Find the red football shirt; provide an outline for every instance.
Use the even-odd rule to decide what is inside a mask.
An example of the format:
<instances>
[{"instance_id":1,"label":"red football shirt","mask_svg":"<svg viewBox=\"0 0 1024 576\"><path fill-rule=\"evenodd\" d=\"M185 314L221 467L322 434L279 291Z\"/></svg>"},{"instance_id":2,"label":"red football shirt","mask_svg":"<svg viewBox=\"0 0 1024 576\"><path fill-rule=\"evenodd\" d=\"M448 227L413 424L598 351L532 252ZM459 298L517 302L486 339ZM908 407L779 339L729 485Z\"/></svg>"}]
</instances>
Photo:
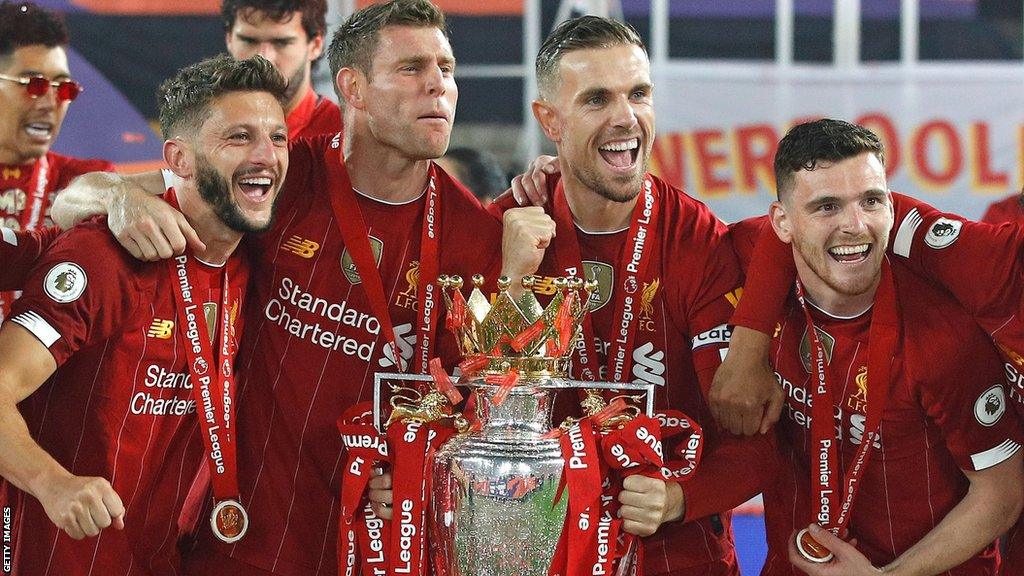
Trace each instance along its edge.
<instances>
[{"instance_id":1,"label":"red football shirt","mask_svg":"<svg viewBox=\"0 0 1024 576\"><path fill-rule=\"evenodd\" d=\"M874 454L862 477L849 528L859 550L877 566L886 565L926 535L965 496L969 482L960 470L977 471L997 465L1020 449L1021 432L1015 410L1008 410L999 356L987 337L952 299L896 263L893 267L902 331L896 354L893 379ZM772 344L771 361L788 400L777 428L785 462L777 481L765 494L765 514L769 551L763 575L796 574L788 560L787 545L794 532L812 523L810 473L813 445L810 432L811 356L804 313L791 298ZM868 382L866 376L871 310L853 318L834 318L812 307L812 315L826 350L833 387L833 406L840 453L840 474L851 464L863 436ZM973 559L948 572L952 575L994 575L998 558L993 544Z\"/></svg>"},{"instance_id":2,"label":"red football shirt","mask_svg":"<svg viewBox=\"0 0 1024 576\"><path fill-rule=\"evenodd\" d=\"M310 138L325 134L333 134L342 132L342 118L339 106L329 99L318 95L311 88L297 106L286 118L289 134L289 139L293 141L303 138Z\"/></svg>"},{"instance_id":3,"label":"red football shirt","mask_svg":"<svg viewBox=\"0 0 1024 576\"><path fill-rule=\"evenodd\" d=\"M727 323L740 281L739 267L725 234L726 228L705 205L653 176L661 209L648 272L640 289L639 323L632 353L632 381L656 383L656 408L680 410L698 421L707 430L705 460L737 440L717 437L704 395L728 343ZM735 505L759 491L758 473L768 467L749 462L749 468L734 470L735 479L718 475L717 490L693 496L694 506L687 511L687 522L666 524L654 535L645 539L645 574L655 575L675 573L730 574L737 572L729 514L711 515L700 512L728 510L730 506L717 504L737 493L746 493ZM566 234L575 234L586 275L599 281L598 295L592 297L595 349L605 378L606 350L619 333L615 313L615 290L621 281L614 279L627 243L628 230L609 233L589 233L575 226L570 230L559 229L537 273L546 278L579 274L574 263L564 261ZM488 209L496 216L517 205L507 192L490 205ZM556 178L549 178L547 213L553 213L556 197L563 194ZM550 282L542 281L535 290L543 295ZM688 502L692 499L683 483ZM759 440L740 442L751 445Z\"/></svg>"},{"instance_id":4,"label":"red football shirt","mask_svg":"<svg viewBox=\"0 0 1024 576\"><path fill-rule=\"evenodd\" d=\"M980 221L992 224L999 224L1005 222L1018 222L1024 219L1024 206L1021 202L1021 193L1018 193L991 204L987 209Z\"/></svg>"},{"instance_id":5,"label":"red football shirt","mask_svg":"<svg viewBox=\"0 0 1024 576\"><path fill-rule=\"evenodd\" d=\"M253 271L247 325L251 331L243 343L240 361L246 377L238 404L239 438L238 451L241 497L250 519L249 533L234 545L222 545L203 530L198 553L212 565L225 555L264 570L286 575L337 574L336 549L342 446L335 422L354 403L372 400L374 372L396 372L394 361L382 352L383 340L360 277L356 274L335 222L329 197L341 183L327 180L327 155L340 153L337 142L326 136L292 143L288 176L273 228L249 243ZM416 302L421 232L425 208L425 196L404 204L390 204L356 195L379 265L395 333L403 358L411 359L416 341ZM496 273L501 230L466 189L438 169L438 184L441 190L440 233L440 272L470 277L474 273ZM455 361L454 340L444 333L443 315L438 321L440 354Z\"/></svg>"},{"instance_id":6,"label":"red football shirt","mask_svg":"<svg viewBox=\"0 0 1024 576\"><path fill-rule=\"evenodd\" d=\"M17 232L9 228L0 227L0 260L3 264L3 268L0 274L0 290L17 290L25 287L25 278L36 262L46 249L60 234L61 230L55 227L49 227L34 231L23 231Z\"/></svg>"},{"instance_id":7,"label":"red football shirt","mask_svg":"<svg viewBox=\"0 0 1024 576\"><path fill-rule=\"evenodd\" d=\"M22 165L0 165L0 228L6 228L16 232L21 230L23 221L27 224L36 223L28 228L35 230L54 225L49 215L52 202L57 193L68 185L72 179L82 174L97 171L113 171L115 166L104 160L83 160L60 155L53 152L47 152L43 165L38 161ZM0 323L5 318L17 294L13 292L0 292ZM38 216L29 219L23 214L25 209L34 205L38 208ZM36 169L37 165L46 169Z\"/></svg>"},{"instance_id":8,"label":"red football shirt","mask_svg":"<svg viewBox=\"0 0 1024 576\"><path fill-rule=\"evenodd\" d=\"M73 474L107 478L126 506L125 530L105 529L98 537L75 541L55 528L36 499L20 493L15 528L15 571L26 575L75 574L102 576L136 574L178 574L179 515L203 459L191 379L184 350L188 340L177 323L172 285L165 263L139 263L116 243L102 220L94 220L73 229L59 238L36 265L9 321L25 327L50 349L59 367L53 377L19 406L36 441ZM227 262L233 315L237 313L248 272L238 255ZM202 298L209 323L220 303L222 268L199 265L199 273L210 277L211 291Z\"/></svg>"}]
</instances>

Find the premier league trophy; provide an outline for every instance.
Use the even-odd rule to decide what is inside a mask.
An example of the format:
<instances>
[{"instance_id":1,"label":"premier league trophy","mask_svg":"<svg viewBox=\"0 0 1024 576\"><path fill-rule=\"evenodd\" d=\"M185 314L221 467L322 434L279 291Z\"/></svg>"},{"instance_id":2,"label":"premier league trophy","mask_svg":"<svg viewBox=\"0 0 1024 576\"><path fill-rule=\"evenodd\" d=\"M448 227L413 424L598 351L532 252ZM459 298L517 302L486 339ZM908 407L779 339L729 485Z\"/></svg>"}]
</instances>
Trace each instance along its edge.
<instances>
[{"instance_id":1,"label":"premier league trophy","mask_svg":"<svg viewBox=\"0 0 1024 576\"><path fill-rule=\"evenodd\" d=\"M533 294L533 277L524 279L524 295L516 300L510 293L508 278L498 279L499 292L492 305L480 290L484 279L475 275L470 297L463 297L460 277L443 277L439 280L448 309L450 327L456 334L464 357L462 382L474 391L475 409L467 416L478 424L450 439L437 450L432 470L432 551L438 576L546 576L565 521L567 497L557 498L565 461L552 428L552 410L557 392L568 393L577 401L582 388L586 388L585 415L592 415L606 406L599 389L613 389L613 385L568 380L569 359L596 283L563 277L554 281L555 294L545 309ZM646 392L648 415L653 405L652 385L614 384L616 391Z\"/></svg>"}]
</instances>

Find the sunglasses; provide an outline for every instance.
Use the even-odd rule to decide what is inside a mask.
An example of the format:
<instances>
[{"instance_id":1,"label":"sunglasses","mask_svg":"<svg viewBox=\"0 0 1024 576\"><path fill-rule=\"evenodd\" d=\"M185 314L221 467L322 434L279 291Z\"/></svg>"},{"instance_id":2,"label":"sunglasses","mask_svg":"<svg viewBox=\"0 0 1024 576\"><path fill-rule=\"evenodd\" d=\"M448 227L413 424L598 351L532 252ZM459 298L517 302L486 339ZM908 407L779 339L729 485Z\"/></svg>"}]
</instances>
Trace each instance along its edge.
<instances>
[{"instance_id":1,"label":"sunglasses","mask_svg":"<svg viewBox=\"0 0 1024 576\"><path fill-rule=\"evenodd\" d=\"M25 87L26 92L33 98L37 98L46 95L52 86L56 91L56 97L58 101L73 101L83 91L83 87L78 83L72 80L51 81L42 76L21 77L17 77L0 74L0 80L5 80L18 83Z\"/></svg>"}]
</instances>

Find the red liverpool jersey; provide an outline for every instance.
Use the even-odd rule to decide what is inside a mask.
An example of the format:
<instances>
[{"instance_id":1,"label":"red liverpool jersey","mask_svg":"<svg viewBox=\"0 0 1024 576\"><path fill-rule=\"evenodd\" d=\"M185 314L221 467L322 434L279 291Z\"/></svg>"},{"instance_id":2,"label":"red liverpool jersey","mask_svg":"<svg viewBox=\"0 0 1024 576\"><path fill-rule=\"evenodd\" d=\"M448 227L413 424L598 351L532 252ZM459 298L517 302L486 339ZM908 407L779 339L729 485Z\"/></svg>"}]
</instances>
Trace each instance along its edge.
<instances>
[{"instance_id":1,"label":"red liverpool jersey","mask_svg":"<svg viewBox=\"0 0 1024 576\"><path fill-rule=\"evenodd\" d=\"M40 229L53 226L50 211L54 197L77 176L93 171L113 171L113 165L103 160L83 160L48 152L44 157L32 163L21 165L0 165L0 227L15 231ZM13 292L0 292L0 323L5 318L17 294Z\"/></svg>"},{"instance_id":2,"label":"red liverpool jersey","mask_svg":"<svg viewBox=\"0 0 1024 576\"><path fill-rule=\"evenodd\" d=\"M385 355L379 319L374 316L363 283L341 238L328 198L341 184L327 178L327 162L340 151L338 136L293 142L288 175L273 229L249 242L253 271L247 325L251 331L243 343L240 362L246 378L238 404L239 437L238 454L241 497L250 519L250 530L242 540L230 546L216 542L208 535L200 541L198 554L205 559L227 556L260 569L283 575L336 575L336 551L342 446L335 422L352 404L373 399L373 373L398 371L389 352ZM397 342L404 359L411 360L416 343L417 301L420 242L425 210L425 197L402 204L389 204L356 194L381 275ZM497 273L501 230L466 189L437 169L440 203L440 272L470 277L474 273ZM438 322L439 352L451 362L455 360L455 341L443 332L444 322Z\"/></svg>"},{"instance_id":3,"label":"red liverpool jersey","mask_svg":"<svg viewBox=\"0 0 1024 576\"><path fill-rule=\"evenodd\" d=\"M16 303L10 321L28 329L51 351L59 367L53 377L20 405L34 439L72 474L107 478L126 506L125 530L106 529L97 537L77 541L58 531L35 498L20 493L15 528L15 572L26 575L80 575L180 574L177 545L182 507L204 458L185 350L188 340L178 323L171 281L165 263L139 263L118 245L101 219L80 226L60 237L32 270L23 297ZM227 264L233 318L240 305L248 273L240 257L232 257ZM202 297L207 319L218 317L222 268L199 265L199 273L210 276L213 289Z\"/></svg>"},{"instance_id":4,"label":"red liverpool jersey","mask_svg":"<svg viewBox=\"0 0 1024 576\"><path fill-rule=\"evenodd\" d=\"M329 99L319 95L310 89L296 108L289 113L286 120L289 132L289 139L293 141L303 138L311 138L325 134L333 134L342 132L342 118L339 106Z\"/></svg>"},{"instance_id":5,"label":"red liverpool jersey","mask_svg":"<svg viewBox=\"0 0 1024 576\"><path fill-rule=\"evenodd\" d=\"M18 232L9 228L0 227L0 262L2 266L0 273L0 291L11 290L19 290L25 286L26 277L38 259L46 249L61 233L60 229L53 227L49 227L34 231L22 231Z\"/></svg>"},{"instance_id":6,"label":"red liverpool jersey","mask_svg":"<svg viewBox=\"0 0 1024 576\"><path fill-rule=\"evenodd\" d=\"M861 479L849 526L849 537L858 540L857 548L878 567L889 563L931 531L964 496L970 483L960 470L975 471L995 466L1019 451L1021 434L1015 410L1008 410L999 356L985 335L952 299L894 262L893 267L902 332L895 359L892 384L873 455ZM804 313L791 298L772 344L771 361L788 400L777 428L786 464L775 483L765 494L765 513L769 550L763 575L796 574L788 560L787 546L795 531L813 522L810 464L814 455L810 427L811 352ZM839 442L840 474L850 465L863 437L868 390L867 363L871 310L853 318L835 318L811 306L812 316L824 347L832 380L836 435ZM948 572L952 575L994 575L998 558L993 544L970 561Z\"/></svg>"},{"instance_id":7,"label":"red liverpool jersey","mask_svg":"<svg viewBox=\"0 0 1024 576\"><path fill-rule=\"evenodd\" d=\"M1020 192L993 203L988 207L981 220L983 222L994 224L998 224L1006 222L1018 222L1024 220L1024 204L1021 203L1022 197Z\"/></svg>"},{"instance_id":8,"label":"red liverpool jersey","mask_svg":"<svg viewBox=\"0 0 1024 576\"><path fill-rule=\"evenodd\" d=\"M726 228L705 205L652 176L660 207L657 234L649 246L653 251L647 276L639 287L638 325L632 355L631 381L655 383L657 410L680 410L702 424L708 433L705 461L731 439L718 438L704 397L729 340L728 321L740 282L739 268L725 235ZM747 493L736 504L760 490L759 472L768 468L751 462L735 479L717 477L718 492L701 493L702 501L687 512L687 522L664 524L655 535L645 539L645 573L650 576L681 573L730 574L737 573L729 514L696 516L691 513L700 510L722 511L731 506L717 506L733 490ZM553 276L578 275L577 265L568 260L565 237L575 235L586 276L598 280L597 294L592 297L592 317L601 377L606 378L606 356L610 342L619 337L619 319L615 318L616 298L622 280L615 278L627 244L627 230L609 233L589 233L571 224L558 222L557 235L547 250L538 274L544 278L534 288L540 295L549 290ZM556 179L549 177L547 213L553 214L563 192ZM517 205L508 192L488 206L495 216ZM580 377L578 364L574 366L574 377Z\"/></svg>"}]
</instances>

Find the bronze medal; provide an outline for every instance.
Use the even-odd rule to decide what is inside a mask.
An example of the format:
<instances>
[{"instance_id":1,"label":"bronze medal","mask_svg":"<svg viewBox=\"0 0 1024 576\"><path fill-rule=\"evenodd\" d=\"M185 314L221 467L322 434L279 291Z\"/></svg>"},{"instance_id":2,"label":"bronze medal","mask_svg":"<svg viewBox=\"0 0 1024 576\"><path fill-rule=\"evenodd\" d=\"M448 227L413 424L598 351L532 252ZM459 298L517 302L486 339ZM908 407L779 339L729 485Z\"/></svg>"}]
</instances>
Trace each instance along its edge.
<instances>
[{"instance_id":1,"label":"bronze medal","mask_svg":"<svg viewBox=\"0 0 1024 576\"><path fill-rule=\"evenodd\" d=\"M803 558L812 563L826 563L831 561L834 557L833 553L826 548L811 536L808 529L804 528L796 534L796 544L797 550Z\"/></svg>"},{"instance_id":2,"label":"bronze medal","mask_svg":"<svg viewBox=\"0 0 1024 576\"><path fill-rule=\"evenodd\" d=\"M246 533L248 526L248 515L240 503L234 500L223 500L216 505L211 515L211 527L214 534L218 539L226 543L233 543L241 539Z\"/></svg>"}]
</instances>

